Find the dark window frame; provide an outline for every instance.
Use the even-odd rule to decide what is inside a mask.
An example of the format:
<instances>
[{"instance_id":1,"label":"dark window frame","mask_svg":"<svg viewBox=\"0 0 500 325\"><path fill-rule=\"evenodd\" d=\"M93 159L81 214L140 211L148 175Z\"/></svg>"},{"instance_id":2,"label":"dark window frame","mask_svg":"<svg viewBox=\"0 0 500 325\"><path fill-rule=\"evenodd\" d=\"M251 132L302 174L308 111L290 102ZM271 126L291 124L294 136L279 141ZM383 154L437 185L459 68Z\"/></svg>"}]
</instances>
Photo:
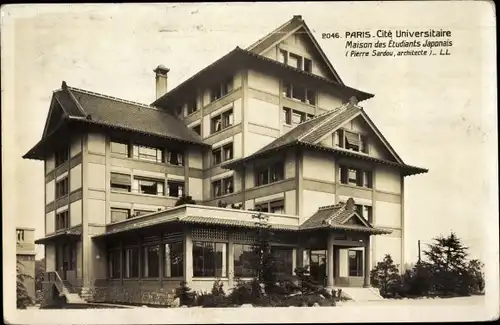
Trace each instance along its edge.
<instances>
[{"instance_id":1,"label":"dark window frame","mask_svg":"<svg viewBox=\"0 0 500 325\"><path fill-rule=\"evenodd\" d=\"M111 223L122 221L131 218L131 209L125 208L116 208L112 207L110 210L110 213ZM114 220L113 216L113 212L118 213L126 214L126 215L125 219L117 218L121 220Z\"/></svg>"},{"instance_id":2,"label":"dark window frame","mask_svg":"<svg viewBox=\"0 0 500 325\"><path fill-rule=\"evenodd\" d=\"M284 97L288 98L292 100L296 100L311 106L316 106L316 101L317 103L316 96L317 92L314 90L305 86L302 86L298 84L294 84L291 82L284 82L283 85L283 89L284 89L283 93ZM294 88L300 89L304 89L304 94L303 99L296 97L299 94L295 94Z\"/></svg>"},{"instance_id":3,"label":"dark window frame","mask_svg":"<svg viewBox=\"0 0 500 325\"><path fill-rule=\"evenodd\" d=\"M212 156L211 165L214 166L218 165L226 161L228 161L234 158L234 144L235 143L231 142L212 149ZM230 158L226 158L226 152L230 152Z\"/></svg>"},{"instance_id":4,"label":"dark window frame","mask_svg":"<svg viewBox=\"0 0 500 325\"><path fill-rule=\"evenodd\" d=\"M254 267L255 263L256 255L254 249L254 245L250 244L234 243L233 246L233 262L234 276L242 278L252 278L257 276L257 272ZM241 253L238 257L237 255L241 250Z\"/></svg>"},{"instance_id":5,"label":"dark window frame","mask_svg":"<svg viewBox=\"0 0 500 325\"><path fill-rule=\"evenodd\" d=\"M212 187L211 185L212 193L212 197L215 198L223 196L229 194L234 193L234 176L231 176L213 181L212 182ZM218 186L220 190L216 192L216 186ZM219 194L216 193L219 192Z\"/></svg>"},{"instance_id":6,"label":"dark window frame","mask_svg":"<svg viewBox=\"0 0 500 325\"><path fill-rule=\"evenodd\" d=\"M161 253L160 251L161 247L159 243L150 243L144 244L141 248L143 253L141 258L142 268L142 278L160 278L160 263L162 263L161 258ZM154 265L154 260L150 259L155 254L149 255L151 248L156 248L157 252L157 256L156 265Z\"/></svg>"},{"instance_id":7,"label":"dark window frame","mask_svg":"<svg viewBox=\"0 0 500 325\"><path fill-rule=\"evenodd\" d=\"M55 227L56 231L60 230L67 229L70 227L70 220L69 213L69 209L67 209L63 211L55 214Z\"/></svg>"},{"instance_id":8,"label":"dark window frame","mask_svg":"<svg viewBox=\"0 0 500 325\"><path fill-rule=\"evenodd\" d=\"M185 195L185 183L184 181L176 180L169 180L167 181L167 185L166 187L167 193L166 193L168 197L183 197L181 196ZM176 195L170 195L172 194L171 191L174 191L174 193L176 188L177 190L177 191ZM180 192L182 193L179 193L179 188L181 188ZM172 184L172 188L171 186Z\"/></svg>"},{"instance_id":9,"label":"dark window frame","mask_svg":"<svg viewBox=\"0 0 500 325\"><path fill-rule=\"evenodd\" d=\"M55 164L55 166L56 168L61 165L68 161L69 159L70 152L68 147L64 146L54 152Z\"/></svg>"},{"instance_id":10,"label":"dark window frame","mask_svg":"<svg viewBox=\"0 0 500 325\"><path fill-rule=\"evenodd\" d=\"M69 193L69 178L67 175L59 180L57 180L55 185L56 189L56 199L62 198L68 195Z\"/></svg>"},{"instance_id":11,"label":"dark window frame","mask_svg":"<svg viewBox=\"0 0 500 325\"><path fill-rule=\"evenodd\" d=\"M198 124L190 128L194 131L194 132L201 136L201 124L202 123Z\"/></svg>"},{"instance_id":12,"label":"dark window frame","mask_svg":"<svg viewBox=\"0 0 500 325\"><path fill-rule=\"evenodd\" d=\"M140 268L139 260L140 248L139 246L132 246L128 247L124 247L123 252L123 278L130 279L139 278ZM136 259L133 255L131 252L127 257L127 251L136 251ZM128 273L127 271L128 268Z\"/></svg>"},{"instance_id":13,"label":"dark window frame","mask_svg":"<svg viewBox=\"0 0 500 325\"><path fill-rule=\"evenodd\" d=\"M228 264L229 260L228 243L226 242L198 241L193 241L192 255L193 277L211 277L226 278L228 275ZM220 252L222 256L220 261L218 261L218 247L222 247L226 248ZM201 257L196 255L195 249L201 248ZM225 256L221 253L225 251ZM208 256L211 252L212 256ZM213 264L207 266L205 264ZM225 258L225 264L223 261ZM225 265L225 268L221 267ZM201 263L201 269L200 266L200 261Z\"/></svg>"},{"instance_id":14,"label":"dark window frame","mask_svg":"<svg viewBox=\"0 0 500 325\"><path fill-rule=\"evenodd\" d=\"M179 277L183 277L184 273L184 244L183 240L178 240L176 241L169 241L164 243L163 246L164 253L163 256L163 277L168 278ZM175 261L169 254L170 262L170 275L168 275L167 261L167 253L172 252L172 248L180 249L175 257ZM167 245L169 245L169 249L167 252Z\"/></svg>"},{"instance_id":15,"label":"dark window frame","mask_svg":"<svg viewBox=\"0 0 500 325\"><path fill-rule=\"evenodd\" d=\"M281 181L285 179L285 165L283 161L279 161L267 166L262 166L255 168L255 178L256 176L255 182L256 186L261 186L270 184L275 183Z\"/></svg>"},{"instance_id":16,"label":"dark window frame","mask_svg":"<svg viewBox=\"0 0 500 325\"><path fill-rule=\"evenodd\" d=\"M128 158L130 157L130 145L128 142L124 141L116 140L114 139L110 141L110 146L111 154ZM124 152L117 150L116 149L117 144L118 145L121 146L125 146L125 152ZM114 146L113 145L114 143L116 145ZM112 147L115 147L115 149L114 151L114 148Z\"/></svg>"},{"instance_id":17,"label":"dark window frame","mask_svg":"<svg viewBox=\"0 0 500 325\"><path fill-rule=\"evenodd\" d=\"M136 176L134 176L133 181L133 182L137 181L137 193L142 194L160 196L164 196L165 194L165 180L161 179L156 179L144 177ZM144 193L141 189L141 182L152 182L156 183L156 194ZM162 189L162 192L158 191L158 187ZM161 187L157 186L161 184Z\"/></svg>"},{"instance_id":18,"label":"dark window frame","mask_svg":"<svg viewBox=\"0 0 500 325\"><path fill-rule=\"evenodd\" d=\"M363 252L360 250L348 250L348 271L349 277L362 277L363 275ZM354 263L354 266L351 264Z\"/></svg>"},{"instance_id":19,"label":"dark window frame","mask_svg":"<svg viewBox=\"0 0 500 325\"><path fill-rule=\"evenodd\" d=\"M155 147L139 144L134 144L132 147L132 158L134 159L146 161L151 162L163 163L165 159L164 154L164 149L159 147ZM148 154L144 153L140 153L141 149L146 149L155 150L155 155L153 160L153 155ZM136 152L137 149L137 154Z\"/></svg>"}]
</instances>

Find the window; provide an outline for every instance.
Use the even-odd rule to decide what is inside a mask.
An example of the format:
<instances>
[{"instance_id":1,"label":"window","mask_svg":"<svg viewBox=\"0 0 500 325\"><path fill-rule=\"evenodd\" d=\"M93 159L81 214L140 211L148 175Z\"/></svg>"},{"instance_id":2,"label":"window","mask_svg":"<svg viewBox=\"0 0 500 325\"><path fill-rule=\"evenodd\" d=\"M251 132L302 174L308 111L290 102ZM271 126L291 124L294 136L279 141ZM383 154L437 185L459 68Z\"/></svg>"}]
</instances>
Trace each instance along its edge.
<instances>
[{"instance_id":1,"label":"window","mask_svg":"<svg viewBox=\"0 0 500 325\"><path fill-rule=\"evenodd\" d=\"M264 202L266 203L256 204L254 208L256 211L273 213L282 214L284 213L284 200L276 200L278 201Z\"/></svg>"},{"instance_id":2,"label":"window","mask_svg":"<svg viewBox=\"0 0 500 325\"><path fill-rule=\"evenodd\" d=\"M184 164L184 156L182 152L178 151L168 151L167 154L167 163L172 165L183 166Z\"/></svg>"},{"instance_id":3,"label":"window","mask_svg":"<svg viewBox=\"0 0 500 325\"><path fill-rule=\"evenodd\" d=\"M277 275L293 275L293 249L289 247L272 247L271 251L275 260L275 270Z\"/></svg>"},{"instance_id":4,"label":"window","mask_svg":"<svg viewBox=\"0 0 500 325\"><path fill-rule=\"evenodd\" d=\"M69 211L67 210L56 214L56 230L59 230L69 228Z\"/></svg>"},{"instance_id":5,"label":"window","mask_svg":"<svg viewBox=\"0 0 500 325\"><path fill-rule=\"evenodd\" d=\"M150 179L142 178L134 178L134 188L137 189L138 193L145 194L161 196L165 195L164 194L164 181Z\"/></svg>"},{"instance_id":6,"label":"window","mask_svg":"<svg viewBox=\"0 0 500 325\"><path fill-rule=\"evenodd\" d=\"M230 143L218 148L217 148L212 151L212 165L214 166L219 164L225 161L231 160L233 157L233 143Z\"/></svg>"},{"instance_id":7,"label":"window","mask_svg":"<svg viewBox=\"0 0 500 325\"><path fill-rule=\"evenodd\" d=\"M59 150L55 152L55 165L56 167L62 164L68 160L69 158L69 151L67 147L64 147Z\"/></svg>"},{"instance_id":8,"label":"window","mask_svg":"<svg viewBox=\"0 0 500 325\"><path fill-rule=\"evenodd\" d=\"M129 155L129 146L127 143L115 141L111 141L111 153L115 155L119 155L124 157L128 157Z\"/></svg>"},{"instance_id":9,"label":"window","mask_svg":"<svg viewBox=\"0 0 500 325\"><path fill-rule=\"evenodd\" d=\"M221 196L227 194L233 193L234 188L233 187L233 176L225 178L212 182L212 191L213 197L216 197Z\"/></svg>"},{"instance_id":10,"label":"window","mask_svg":"<svg viewBox=\"0 0 500 325\"><path fill-rule=\"evenodd\" d=\"M284 83L283 88L283 95L286 97L312 105L315 105L316 101L316 96L315 91L299 85L295 84L288 83Z\"/></svg>"},{"instance_id":11,"label":"window","mask_svg":"<svg viewBox=\"0 0 500 325\"><path fill-rule=\"evenodd\" d=\"M291 53L289 55L289 59L288 63L289 65L294 67L298 69L301 69L301 59L303 59L299 56Z\"/></svg>"},{"instance_id":12,"label":"window","mask_svg":"<svg viewBox=\"0 0 500 325\"><path fill-rule=\"evenodd\" d=\"M163 162L163 150L159 148L156 148L139 145L134 145L133 148L133 158L143 160L158 162Z\"/></svg>"},{"instance_id":13,"label":"window","mask_svg":"<svg viewBox=\"0 0 500 325\"><path fill-rule=\"evenodd\" d=\"M254 252L252 245L240 244L233 244L234 254L234 273L235 277L253 277L257 276L257 272L254 266L256 261L256 255Z\"/></svg>"},{"instance_id":14,"label":"window","mask_svg":"<svg viewBox=\"0 0 500 325\"><path fill-rule=\"evenodd\" d=\"M183 277L183 268L184 264L183 261L183 241L178 242L166 243L164 246L165 251L164 252L164 277Z\"/></svg>"},{"instance_id":15,"label":"window","mask_svg":"<svg viewBox=\"0 0 500 325\"><path fill-rule=\"evenodd\" d=\"M368 153L368 141L366 136L358 133L352 132L345 130L339 130L334 133L335 139L335 145L346 149L359 152Z\"/></svg>"},{"instance_id":16,"label":"window","mask_svg":"<svg viewBox=\"0 0 500 325\"><path fill-rule=\"evenodd\" d=\"M212 151L212 166L220 164L222 161L222 148L217 148Z\"/></svg>"},{"instance_id":17,"label":"window","mask_svg":"<svg viewBox=\"0 0 500 325\"><path fill-rule=\"evenodd\" d=\"M312 71L312 62L311 60L298 55L293 53L290 53L284 50L280 50L279 57L279 61L283 63L298 69L311 73Z\"/></svg>"},{"instance_id":18,"label":"window","mask_svg":"<svg viewBox=\"0 0 500 325\"><path fill-rule=\"evenodd\" d=\"M122 221L127 219L130 218L130 209L115 208L111 208L111 223Z\"/></svg>"},{"instance_id":19,"label":"window","mask_svg":"<svg viewBox=\"0 0 500 325\"><path fill-rule=\"evenodd\" d=\"M196 133L201 136L201 124L199 124L197 125L192 127L192 130Z\"/></svg>"},{"instance_id":20,"label":"window","mask_svg":"<svg viewBox=\"0 0 500 325\"><path fill-rule=\"evenodd\" d=\"M288 52L284 50L280 50L279 53L279 60L281 63L288 64Z\"/></svg>"},{"instance_id":21,"label":"window","mask_svg":"<svg viewBox=\"0 0 500 325\"><path fill-rule=\"evenodd\" d=\"M233 114L233 110L231 109L219 115L212 117L211 122L211 133L219 132L220 131L233 125L234 121Z\"/></svg>"},{"instance_id":22,"label":"window","mask_svg":"<svg viewBox=\"0 0 500 325\"><path fill-rule=\"evenodd\" d=\"M358 250L349 250L348 254L349 258L349 276L356 276L358 277L363 275L362 268L363 268L362 263L362 251Z\"/></svg>"},{"instance_id":23,"label":"window","mask_svg":"<svg viewBox=\"0 0 500 325\"><path fill-rule=\"evenodd\" d=\"M144 215L145 215L156 211L146 210L134 209L134 217L138 217Z\"/></svg>"},{"instance_id":24,"label":"window","mask_svg":"<svg viewBox=\"0 0 500 325\"><path fill-rule=\"evenodd\" d=\"M293 110L295 111L292 111L291 120L291 124L293 125L297 125L305 121L305 114L301 112L297 111Z\"/></svg>"},{"instance_id":25,"label":"window","mask_svg":"<svg viewBox=\"0 0 500 325\"><path fill-rule=\"evenodd\" d=\"M17 237L17 241L24 241L24 230L16 230Z\"/></svg>"},{"instance_id":26,"label":"window","mask_svg":"<svg viewBox=\"0 0 500 325\"><path fill-rule=\"evenodd\" d=\"M314 115L312 114L308 114L295 110L290 109L285 107L284 109L283 107L283 114L285 123L289 125L293 125L295 126L308 120L314 117Z\"/></svg>"},{"instance_id":27,"label":"window","mask_svg":"<svg viewBox=\"0 0 500 325\"><path fill-rule=\"evenodd\" d=\"M108 277L112 279L116 278L120 278L120 250L111 250L109 251L108 252Z\"/></svg>"},{"instance_id":28,"label":"window","mask_svg":"<svg viewBox=\"0 0 500 325\"><path fill-rule=\"evenodd\" d=\"M364 171L360 169L356 168L348 167L344 166L340 166L339 170L340 182L343 184L348 184L368 188L372 188L372 171Z\"/></svg>"},{"instance_id":29,"label":"window","mask_svg":"<svg viewBox=\"0 0 500 325\"><path fill-rule=\"evenodd\" d=\"M307 72L312 73L312 61L308 59L304 58L304 68L303 70Z\"/></svg>"},{"instance_id":30,"label":"window","mask_svg":"<svg viewBox=\"0 0 500 325\"><path fill-rule=\"evenodd\" d=\"M69 180L68 177L66 177L56 182L56 198L59 198L64 196L68 194L69 190L68 181Z\"/></svg>"},{"instance_id":31,"label":"window","mask_svg":"<svg viewBox=\"0 0 500 325\"><path fill-rule=\"evenodd\" d=\"M314 118L314 114L307 114L306 120L309 120Z\"/></svg>"},{"instance_id":32,"label":"window","mask_svg":"<svg viewBox=\"0 0 500 325\"><path fill-rule=\"evenodd\" d=\"M279 162L267 167L256 168L256 186L258 186L273 183L284 179L284 162Z\"/></svg>"},{"instance_id":33,"label":"window","mask_svg":"<svg viewBox=\"0 0 500 325\"><path fill-rule=\"evenodd\" d=\"M123 267L124 273L124 278L137 278L139 275L139 248L137 247L134 247L130 248L126 248L124 251Z\"/></svg>"},{"instance_id":34,"label":"window","mask_svg":"<svg viewBox=\"0 0 500 325\"><path fill-rule=\"evenodd\" d=\"M167 195L171 197L182 197L184 192L183 193L184 186L184 182L177 181L173 181L169 180L167 183L167 188L168 192Z\"/></svg>"},{"instance_id":35,"label":"window","mask_svg":"<svg viewBox=\"0 0 500 325\"><path fill-rule=\"evenodd\" d=\"M131 190L131 176L126 174L114 173L112 171L111 176L111 190L114 191L130 192Z\"/></svg>"},{"instance_id":36,"label":"window","mask_svg":"<svg viewBox=\"0 0 500 325\"><path fill-rule=\"evenodd\" d=\"M198 277L227 277L227 243L201 242L193 242L193 276Z\"/></svg>"},{"instance_id":37,"label":"window","mask_svg":"<svg viewBox=\"0 0 500 325\"><path fill-rule=\"evenodd\" d=\"M367 221L371 223L373 220L373 216L372 211L373 211L371 206L363 206L363 210L362 215Z\"/></svg>"},{"instance_id":38,"label":"window","mask_svg":"<svg viewBox=\"0 0 500 325\"><path fill-rule=\"evenodd\" d=\"M233 88L233 81L232 77L227 80L221 84L219 84L210 89L210 93L211 99L212 102L221 98L231 92Z\"/></svg>"},{"instance_id":39,"label":"window","mask_svg":"<svg viewBox=\"0 0 500 325\"><path fill-rule=\"evenodd\" d=\"M142 263L143 269L143 277L148 278L154 278L159 277L160 259L160 246L158 245L149 246L143 247L143 259Z\"/></svg>"},{"instance_id":40,"label":"window","mask_svg":"<svg viewBox=\"0 0 500 325\"><path fill-rule=\"evenodd\" d=\"M188 114L191 114L197 111L198 110L196 98L195 98L188 102L187 107Z\"/></svg>"}]
</instances>

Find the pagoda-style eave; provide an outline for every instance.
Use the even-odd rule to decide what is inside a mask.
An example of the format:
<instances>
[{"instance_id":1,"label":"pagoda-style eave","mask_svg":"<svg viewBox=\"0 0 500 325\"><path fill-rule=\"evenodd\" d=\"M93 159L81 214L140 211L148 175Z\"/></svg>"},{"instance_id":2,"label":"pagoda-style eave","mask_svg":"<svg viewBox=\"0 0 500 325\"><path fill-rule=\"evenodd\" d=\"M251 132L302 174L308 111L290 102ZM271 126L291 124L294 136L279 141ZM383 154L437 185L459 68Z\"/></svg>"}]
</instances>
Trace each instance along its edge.
<instances>
[{"instance_id":1,"label":"pagoda-style eave","mask_svg":"<svg viewBox=\"0 0 500 325\"><path fill-rule=\"evenodd\" d=\"M199 88L204 86L208 87L217 81L222 81L238 70L245 69L256 68L273 74L283 79L302 83L310 86L333 94L344 100L348 100L350 97L354 96L360 101L374 97L374 95L354 88L343 85L331 80L296 68L252 52L237 47L237 48L203 69L152 103L151 106L162 107L167 107L185 99L190 96Z\"/></svg>"},{"instance_id":2,"label":"pagoda-style eave","mask_svg":"<svg viewBox=\"0 0 500 325\"><path fill-rule=\"evenodd\" d=\"M59 145L71 135L92 132L103 132L117 138L129 138L150 144L156 143L158 146L168 142L172 144L176 144L180 147L191 146L196 146L204 148L211 147L204 143L197 143L177 138L160 135L144 130L140 130L107 124L83 118L68 117L62 120L58 126L54 130L41 140L22 157L25 159L44 160L47 155L54 152L54 147Z\"/></svg>"},{"instance_id":3,"label":"pagoda-style eave","mask_svg":"<svg viewBox=\"0 0 500 325\"><path fill-rule=\"evenodd\" d=\"M296 141L261 153L257 152L257 153L247 157L229 162L220 166L226 169L236 169L247 164L252 161L261 158L268 157L271 155L279 153L288 148L300 146L301 147L319 151L328 152L338 156L344 156L356 158L367 161L400 169L402 172L403 176L415 175L428 172L428 169L418 167L385 160L369 156L365 154L343 149L325 147L320 145L308 144L300 141Z\"/></svg>"}]
</instances>

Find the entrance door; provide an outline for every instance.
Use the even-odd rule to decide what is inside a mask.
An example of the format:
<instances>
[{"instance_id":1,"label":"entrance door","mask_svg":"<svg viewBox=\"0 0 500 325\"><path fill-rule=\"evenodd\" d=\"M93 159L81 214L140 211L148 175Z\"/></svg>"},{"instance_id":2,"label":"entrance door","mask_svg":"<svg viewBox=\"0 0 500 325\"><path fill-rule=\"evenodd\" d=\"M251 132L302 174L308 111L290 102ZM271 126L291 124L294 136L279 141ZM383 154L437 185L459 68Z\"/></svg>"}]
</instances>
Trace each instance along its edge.
<instances>
[{"instance_id":1,"label":"entrance door","mask_svg":"<svg viewBox=\"0 0 500 325\"><path fill-rule=\"evenodd\" d=\"M310 251L310 272L312 279L320 284L325 284L326 274L326 252L327 251L323 250Z\"/></svg>"}]
</instances>

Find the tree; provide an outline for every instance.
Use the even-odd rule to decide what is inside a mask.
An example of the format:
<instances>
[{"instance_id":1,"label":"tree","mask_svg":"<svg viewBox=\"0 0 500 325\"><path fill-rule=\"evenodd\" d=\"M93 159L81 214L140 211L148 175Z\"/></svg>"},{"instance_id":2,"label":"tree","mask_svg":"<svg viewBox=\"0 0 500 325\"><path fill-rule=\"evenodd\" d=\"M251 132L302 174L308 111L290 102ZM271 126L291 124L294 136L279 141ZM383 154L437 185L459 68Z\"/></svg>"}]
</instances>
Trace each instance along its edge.
<instances>
[{"instance_id":1,"label":"tree","mask_svg":"<svg viewBox=\"0 0 500 325\"><path fill-rule=\"evenodd\" d=\"M41 258L43 259L37 260L35 262L35 290L42 290L43 275L45 271L45 258Z\"/></svg>"},{"instance_id":2,"label":"tree","mask_svg":"<svg viewBox=\"0 0 500 325\"><path fill-rule=\"evenodd\" d=\"M255 257L255 268L257 271L257 278L259 283L263 285L266 292L271 292L276 284L275 265L275 260L271 248L271 244L274 234L271 230L271 225L267 224L268 217L260 212L252 217L257 219L256 241L253 246L253 250Z\"/></svg>"},{"instance_id":3,"label":"tree","mask_svg":"<svg viewBox=\"0 0 500 325\"><path fill-rule=\"evenodd\" d=\"M432 276L429 265L423 262L417 262L411 269L407 269L403 275L402 280L402 294L406 295L415 296L419 296L426 295L430 293L432 289Z\"/></svg>"},{"instance_id":4,"label":"tree","mask_svg":"<svg viewBox=\"0 0 500 325\"><path fill-rule=\"evenodd\" d=\"M485 284L483 268L484 268L484 264L480 261L476 259L474 259L469 261L468 266L468 272L470 276L471 280L471 284L470 289L471 289L471 293L482 293L484 290Z\"/></svg>"},{"instance_id":5,"label":"tree","mask_svg":"<svg viewBox=\"0 0 500 325\"><path fill-rule=\"evenodd\" d=\"M32 277L28 275L23 273L22 269L23 265L21 261L17 261L16 270L17 275L16 278L16 290L17 302L16 304L18 309L25 309L29 306L33 304L33 300L29 295L24 283L25 279L31 279Z\"/></svg>"},{"instance_id":6,"label":"tree","mask_svg":"<svg viewBox=\"0 0 500 325\"><path fill-rule=\"evenodd\" d=\"M433 289L437 292L447 295L453 294L468 295L470 290L471 282L467 260L466 260L468 248L463 245L458 237L453 232L447 237L440 236L433 239L436 242L428 245L428 250L423 251L426 257L432 274L432 280Z\"/></svg>"},{"instance_id":7,"label":"tree","mask_svg":"<svg viewBox=\"0 0 500 325\"><path fill-rule=\"evenodd\" d=\"M187 204L196 204L196 201L191 198L193 197L189 196L182 196L176 201L175 205L176 207L179 206Z\"/></svg>"},{"instance_id":8,"label":"tree","mask_svg":"<svg viewBox=\"0 0 500 325\"><path fill-rule=\"evenodd\" d=\"M390 254L386 254L383 261L377 263L377 265L370 271L371 282L374 287L379 287L380 295L385 298L388 297L395 297L399 291L400 283L400 277L398 268L395 264Z\"/></svg>"}]
</instances>

